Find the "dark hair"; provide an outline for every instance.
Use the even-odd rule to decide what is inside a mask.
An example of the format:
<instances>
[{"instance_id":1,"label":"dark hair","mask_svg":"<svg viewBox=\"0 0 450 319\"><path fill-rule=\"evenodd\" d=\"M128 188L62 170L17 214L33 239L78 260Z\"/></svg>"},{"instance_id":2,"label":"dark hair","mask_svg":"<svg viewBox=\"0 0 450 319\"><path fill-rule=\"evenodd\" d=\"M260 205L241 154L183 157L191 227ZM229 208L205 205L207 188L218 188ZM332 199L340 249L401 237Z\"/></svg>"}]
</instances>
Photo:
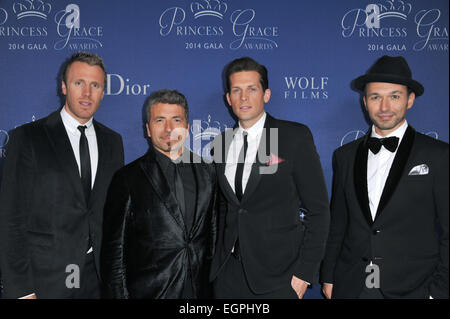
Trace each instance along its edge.
<instances>
[{"instance_id":1,"label":"dark hair","mask_svg":"<svg viewBox=\"0 0 450 319\"><path fill-rule=\"evenodd\" d=\"M243 58L236 59L229 63L226 68L225 73L227 88L227 92L230 92L230 76L235 73L243 71L255 71L259 73L260 77L260 83L264 92L268 87L268 72L265 66L260 64L256 61L249 57L241 57Z\"/></svg>"},{"instance_id":2,"label":"dark hair","mask_svg":"<svg viewBox=\"0 0 450 319\"><path fill-rule=\"evenodd\" d=\"M62 75L62 79L67 86L67 73L70 66L75 62L83 62L88 64L91 66L99 66L102 70L104 74L104 90L106 87L106 75L107 75L104 63L102 59L96 54L92 54L87 52L78 52L74 54L71 57L66 60L64 68Z\"/></svg>"},{"instance_id":3,"label":"dark hair","mask_svg":"<svg viewBox=\"0 0 450 319\"><path fill-rule=\"evenodd\" d=\"M185 96L181 93L175 90L166 89L162 89L154 92L147 98L146 105L146 116L147 124L150 120L150 110L152 106L158 103L176 104L180 106L184 109L185 113L186 122L188 122L189 112L187 100Z\"/></svg>"}]
</instances>

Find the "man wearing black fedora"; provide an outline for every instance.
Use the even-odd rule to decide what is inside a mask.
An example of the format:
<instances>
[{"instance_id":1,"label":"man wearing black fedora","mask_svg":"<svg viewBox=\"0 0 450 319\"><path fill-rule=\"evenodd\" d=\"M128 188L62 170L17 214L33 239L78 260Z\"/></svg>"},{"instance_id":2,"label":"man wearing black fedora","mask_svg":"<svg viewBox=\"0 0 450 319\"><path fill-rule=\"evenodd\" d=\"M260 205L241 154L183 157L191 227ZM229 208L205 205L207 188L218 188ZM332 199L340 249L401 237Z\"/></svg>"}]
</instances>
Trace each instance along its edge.
<instances>
[{"instance_id":1,"label":"man wearing black fedora","mask_svg":"<svg viewBox=\"0 0 450 319\"><path fill-rule=\"evenodd\" d=\"M327 298L377 299L388 298L449 298L449 248L448 244L449 190L449 149L448 144L417 132L405 120L406 111L413 106L415 98L423 94L424 87L412 78L411 70L403 57L383 56L376 61L366 74L354 80L354 87L363 93L364 105L373 124L365 136L337 149L333 156L334 177L331 204L331 221L327 247L321 270L322 291Z\"/></svg>"}]
</instances>

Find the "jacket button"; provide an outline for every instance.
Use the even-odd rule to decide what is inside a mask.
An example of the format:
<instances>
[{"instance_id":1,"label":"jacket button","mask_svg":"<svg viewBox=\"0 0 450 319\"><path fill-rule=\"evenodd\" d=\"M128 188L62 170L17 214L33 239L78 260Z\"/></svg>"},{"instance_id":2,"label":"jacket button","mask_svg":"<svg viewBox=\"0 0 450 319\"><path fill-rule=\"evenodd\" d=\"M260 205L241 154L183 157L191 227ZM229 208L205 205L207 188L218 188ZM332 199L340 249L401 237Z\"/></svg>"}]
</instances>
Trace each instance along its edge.
<instances>
[{"instance_id":1,"label":"jacket button","mask_svg":"<svg viewBox=\"0 0 450 319\"><path fill-rule=\"evenodd\" d=\"M374 230L373 231L373 235L376 235L381 232L380 230L376 229Z\"/></svg>"}]
</instances>

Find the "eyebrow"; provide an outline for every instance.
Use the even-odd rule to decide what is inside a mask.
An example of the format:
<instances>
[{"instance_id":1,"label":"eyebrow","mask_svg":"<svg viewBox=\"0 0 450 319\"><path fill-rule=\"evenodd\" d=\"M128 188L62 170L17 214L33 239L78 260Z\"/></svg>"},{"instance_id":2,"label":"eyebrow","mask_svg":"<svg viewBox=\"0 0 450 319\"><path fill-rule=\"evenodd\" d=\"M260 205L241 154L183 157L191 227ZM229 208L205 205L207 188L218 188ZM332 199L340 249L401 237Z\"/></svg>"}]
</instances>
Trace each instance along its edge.
<instances>
[{"instance_id":1,"label":"eyebrow","mask_svg":"<svg viewBox=\"0 0 450 319\"><path fill-rule=\"evenodd\" d=\"M393 91L392 91L387 94L403 94L404 92L397 90ZM372 92L374 93L370 93L369 96L374 95L380 95L380 93L376 92Z\"/></svg>"},{"instance_id":2,"label":"eyebrow","mask_svg":"<svg viewBox=\"0 0 450 319\"><path fill-rule=\"evenodd\" d=\"M175 119L179 119L178 118L182 119L185 117L180 115L176 115L169 118ZM167 119L167 117L165 116L160 116L162 115L153 117L155 120L158 119Z\"/></svg>"},{"instance_id":3,"label":"eyebrow","mask_svg":"<svg viewBox=\"0 0 450 319\"><path fill-rule=\"evenodd\" d=\"M243 85L242 87L247 88L252 87L258 87L258 84L249 84L247 85ZM241 86L233 86L232 85L231 89L238 88L239 88L240 90Z\"/></svg>"}]
</instances>

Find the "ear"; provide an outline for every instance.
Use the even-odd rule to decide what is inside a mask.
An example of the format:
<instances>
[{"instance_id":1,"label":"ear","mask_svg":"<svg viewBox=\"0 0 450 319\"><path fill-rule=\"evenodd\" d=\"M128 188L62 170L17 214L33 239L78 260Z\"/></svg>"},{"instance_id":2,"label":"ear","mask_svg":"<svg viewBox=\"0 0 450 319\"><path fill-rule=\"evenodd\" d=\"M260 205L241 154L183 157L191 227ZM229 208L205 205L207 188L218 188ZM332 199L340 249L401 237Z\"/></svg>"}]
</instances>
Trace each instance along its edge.
<instances>
[{"instance_id":1,"label":"ear","mask_svg":"<svg viewBox=\"0 0 450 319\"><path fill-rule=\"evenodd\" d=\"M190 125L188 122L187 126L186 131L187 129L187 133L186 137L188 137L190 133L189 134L190 130Z\"/></svg>"},{"instance_id":2,"label":"ear","mask_svg":"<svg viewBox=\"0 0 450 319\"><path fill-rule=\"evenodd\" d=\"M62 89L62 93L65 95L67 95L67 90L66 85L64 81L62 81L61 87Z\"/></svg>"},{"instance_id":3,"label":"ear","mask_svg":"<svg viewBox=\"0 0 450 319\"><path fill-rule=\"evenodd\" d=\"M363 98L363 102L366 110L368 110L367 107L366 97L364 94Z\"/></svg>"},{"instance_id":4,"label":"ear","mask_svg":"<svg viewBox=\"0 0 450 319\"><path fill-rule=\"evenodd\" d=\"M151 138L151 134L150 130L149 123L146 123L147 135L149 135L147 136Z\"/></svg>"},{"instance_id":5,"label":"ear","mask_svg":"<svg viewBox=\"0 0 450 319\"><path fill-rule=\"evenodd\" d=\"M231 106L231 102L230 95L228 92L226 95L227 100L229 105Z\"/></svg>"},{"instance_id":6,"label":"ear","mask_svg":"<svg viewBox=\"0 0 450 319\"><path fill-rule=\"evenodd\" d=\"M408 100L407 109L409 109L413 106L415 99L415 93L413 92L412 91L408 97Z\"/></svg>"},{"instance_id":7,"label":"ear","mask_svg":"<svg viewBox=\"0 0 450 319\"><path fill-rule=\"evenodd\" d=\"M267 103L269 102L271 95L271 91L270 89L266 89L264 93L264 102Z\"/></svg>"}]
</instances>

